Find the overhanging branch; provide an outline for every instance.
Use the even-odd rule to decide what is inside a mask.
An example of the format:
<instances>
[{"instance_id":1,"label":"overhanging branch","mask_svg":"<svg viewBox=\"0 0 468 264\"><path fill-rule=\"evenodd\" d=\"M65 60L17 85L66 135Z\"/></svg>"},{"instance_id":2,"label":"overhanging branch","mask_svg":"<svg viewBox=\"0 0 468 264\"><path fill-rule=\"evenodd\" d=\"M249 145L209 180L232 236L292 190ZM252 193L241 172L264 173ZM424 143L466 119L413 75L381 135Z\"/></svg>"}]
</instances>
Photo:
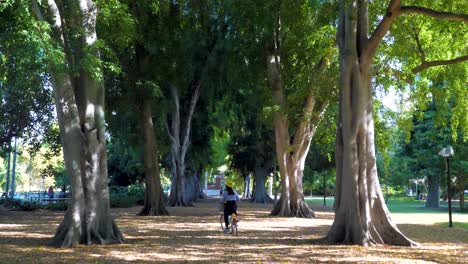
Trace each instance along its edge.
<instances>
[{"instance_id":1,"label":"overhanging branch","mask_svg":"<svg viewBox=\"0 0 468 264\"><path fill-rule=\"evenodd\" d=\"M387 11L385 15L377 27L372 34L366 46L368 48L367 57L366 59L371 60L376 52L378 46L390 28L394 21L397 17L403 14L409 14L414 13L429 16L438 19L468 23L468 14L455 13L451 12L438 11L424 7L416 6L400 6L401 2L400 0L392 0L389 4Z\"/></svg>"},{"instance_id":2,"label":"overhanging branch","mask_svg":"<svg viewBox=\"0 0 468 264\"><path fill-rule=\"evenodd\" d=\"M420 72L428 68L438 66L449 65L454 64L468 60L468 55L466 55L464 56L449 60L442 60L428 61L424 62L420 65L414 68L412 71L415 74Z\"/></svg>"},{"instance_id":3,"label":"overhanging branch","mask_svg":"<svg viewBox=\"0 0 468 264\"><path fill-rule=\"evenodd\" d=\"M438 11L423 7L415 6L401 6L400 11L402 14L409 13L415 13L430 16L439 19L468 23L468 15L466 14L457 13L449 12Z\"/></svg>"}]
</instances>

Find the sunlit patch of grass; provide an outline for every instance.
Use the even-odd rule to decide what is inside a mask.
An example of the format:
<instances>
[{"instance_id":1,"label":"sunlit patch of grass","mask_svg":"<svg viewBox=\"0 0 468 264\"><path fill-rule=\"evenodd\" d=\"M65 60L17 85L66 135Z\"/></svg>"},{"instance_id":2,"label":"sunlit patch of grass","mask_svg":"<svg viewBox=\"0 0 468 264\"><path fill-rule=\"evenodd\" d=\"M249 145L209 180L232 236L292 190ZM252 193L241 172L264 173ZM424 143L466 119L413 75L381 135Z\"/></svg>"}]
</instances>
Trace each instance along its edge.
<instances>
[{"instance_id":1,"label":"sunlit patch of grass","mask_svg":"<svg viewBox=\"0 0 468 264\"><path fill-rule=\"evenodd\" d=\"M468 222L452 222L453 228L455 228L468 229ZM449 222L437 222L439 223L435 223L435 225L444 227L448 227L449 226Z\"/></svg>"}]
</instances>

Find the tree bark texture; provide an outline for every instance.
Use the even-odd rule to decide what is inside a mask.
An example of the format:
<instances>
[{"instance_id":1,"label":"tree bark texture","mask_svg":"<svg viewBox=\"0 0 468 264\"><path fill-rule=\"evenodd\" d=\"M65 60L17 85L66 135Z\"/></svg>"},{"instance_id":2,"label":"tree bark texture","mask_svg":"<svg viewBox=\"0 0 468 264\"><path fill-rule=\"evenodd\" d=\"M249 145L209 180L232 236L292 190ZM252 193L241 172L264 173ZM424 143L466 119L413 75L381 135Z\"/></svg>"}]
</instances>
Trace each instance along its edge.
<instances>
[{"instance_id":1,"label":"tree bark texture","mask_svg":"<svg viewBox=\"0 0 468 264\"><path fill-rule=\"evenodd\" d=\"M187 196L189 200L194 202L200 199L204 199L207 197L206 196L203 191L203 187L201 179L201 171L197 171L190 175L186 174L187 178L186 184L187 182L186 188Z\"/></svg>"},{"instance_id":2,"label":"tree bark texture","mask_svg":"<svg viewBox=\"0 0 468 264\"><path fill-rule=\"evenodd\" d=\"M168 123L166 123L167 132L171 141L172 179L169 201L169 206L192 206L193 201L192 197L187 197L185 190L187 183L187 176L185 175L186 157L190 144L190 138L191 124L196 105L198 101L200 94L201 85L208 71L208 63L210 58L216 54L213 51L219 40L224 38L224 30L219 35L214 37L202 50L205 55L201 58L199 66L194 68L193 77L189 83L189 89L191 93L187 103L187 108L181 111L179 92L175 86L171 86L170 89L175 108L172 113L170 129ZM181 113L186 113L183 117Z\"/></svg>"},{"instance_id":3,"label":"tree bark texture","mask_svg":"<svg viewBox=\"0 0 468 264\"><path fill-rule=\"evenodd\" d=\"M206 199L207 197L203 191L204 190L203 179L203 169L199 169L194 176L194 181L195 189L194 198L195 200L202 199Z\"/></svg>"},{"instance_id":4,"label":"tree bark texture","mask_svg":"<svg viewBox=\"0 0 468 264\"><path fill-rule=\"evenodd\" d=\"M86 56L100 57L93 45L96 41L95 27L97 12L95 4L89 0L81 0L74 3L67 8L77 7L72 10L62 11L53 0L48 0L47 5L48 22L52 28L52 37L59 47L64 51L65 56L59 66L51 67L51 79L60 132L60 136L63 148L66 170L70 180L71 192L68 209L50 245L58 247L70 247L79 244L105 244L122 243L124 239L111 216L107 183L107 160L105 136L104 105L104 86L91 76L97 69L86 69L78 62ZM73 49L77 52L70 55L71 46L65 41L68 37L62 21L67 21L67 26L79 28L81 33L79 44ZM38 19L43 21L42 13L37 3L33 2L33 11ZM80 70L73 77L67 68L67 64ZM67 13L71 17L62 17L62 12Z\"/></svg>"},{"instance_id":5,"label":"tree bark texture","mask_svg":"<svg viewBox=\"0 0 468 264\"><path fill-rule=\"evenodd\" d=\"M428 194L426 198L426 202L425 207L434 208L439 208L440 206L440 191L439 187L440 183L440 177L437 175L430 175L432 176L428 176Z\"/></svg>"},{"instance_id":6,"label":"tree bark texture","mask_svg":"<svg viewBox=\"0 0 468 264\"><path fill-rule=\"evenodd\" d=\"M7 162L7 166L6 181L6 187L5 192L7 197L9 197L10 174L11 155L11 151L8 152ZM10 147L11 145L11 139L10 141Z\"/></svg>"},{"instance_id":7,"label":"tree bark texture","mask_svg":"<svg viewBox=\"0 0 468 264\"><path fill-rule=\"evenodd\" d=\"M254 183L255 181L252 197L251 196L250 202L257 203L272 203L273 199L267 194L265 187L266 179L268 178L268 174L271 168L266 166L262 166L258 163L255 169Z\"/></svg>"},{"instance_id":8,"label":"tree bark texture","mask_svg":"<svg viewBox=\"0 0 468 264\"><path fill-rule=\"evenodd\" d=\"M144 205L139 215L149 216L166 215L170 214L166 209L163 196L163 192L161 184L159 162L157 146L152 118L151 101L150 99L143 99L141 109L141 113L142 137L144 141L144 156L145 178L146 188L145 192Z\"/></svg>"},{"instance_id":9,"label":"tree bark texture","mask_svg":"<svg viewBox=\"0 0 468 264\"><path fill-rule=\"evenodd\" d=\"M385 14L369 37L368 0L341 0L337 39L340 55L340 91L339 114L336 141L336 168L337 174L335 204L335 220L328 234L328 240L337 243L347 243L364 245L383 244L389 244L405 246L413 246L418 244L403 235L392 221L388 210L385 204L377 175L375 156L372 86L371 81L372 76L371 67L378 47L389 30L392 24L400 14L416 13L441 19L468 23L468 15L432 10L428 8L415 6L401 6L401 0L390 0ZM432 67L444 64L437 63L425 66Z\"/></svg>"},{"instance_id":10,"label":"tree bark texture","mask_svg":"<svg viewBox=\"0 0 468 264\"><path fill-rule=\"evenodd\" d=\"M135 62L137 66L137 79L135 80L136 100L134 101L137 107L140 120L139 133L140 131L143 147L143 160L145 171L145 192L144 205L139 215L149 216L164 215L168 215L165 205L160 175L159 158L158 147L153 123L152 108L153 98L151 88L139 87L137 84L138 81L144 82L150 79L149 67L150 55L143 45L137 43L135 46Z\"/></svg>"},{"instance_id":11,"label":"tree bark texture","mask_svg":"<svg viewBox=\"0 0 468 264\"><path fill-rule=\"evenodd\" d=\"M14 140L13 155L12 167L11 172L11 193L10 197L13 199L15 195L15 189L16 169L17 151L17 139L15 136Z\"/></svg>"},{"instance_id":12,"label":"tree bark texture","mask_svg":"<svg viewBox=\"0 0 468 264\"><path fill-rule=\"evenodd\" d=\"M336 140L336 173L335 219L328 235L328 240L335 243L345 243L365 245L382 244L388 244L408 246L417 244L404 236L392 221L384 200L377 175L374 138L374 126L371 75L371 67L374 50L370 48L366 49L366 44L372 48L372 43L367 41L368 22L367 1L340 1L340 20L338 32L338 40L340 55L340 92L339 111ZM387 16L392 16L390 12Z\"/></svg>"},{"instance_id":13,"label":"tree bark texture","mask_svg":"<svg viewBox=\"0 0 468 264\"><path fill-rule=\"evenodd\" d=\"M277 44L267 48L267 61L268 79L270 83L272 93L273 103L281 108L274 114L274 126L275 134L276 154L281 176L282 184L281 195L280 199L275 205L270 215L281 216L304 217L310 218L316 214L309 208L304 199L302 181L305 161L310 145L312 137L315 132L317 122L308 118L304 118L295 129L295 133L292 139L289 133L289 122L286 110L286 99L284 93L284 84L281 75L277 48ZM312 92L308 95L304 109L304 116L310 116L314 110L315 102L314 93ZM315 121L320 120L320 115L316 115Z\"/></svg>"},{"instance_id":14,"label":"tree bark texture","mask_svg":"<svg viewBox=\"0 0 468 264\"><path fill-rule=\"evenodd\" d=\"M250 198L251 196L251 179L250 174L244 174L244 193L243 198Z\"/></svg>"},{"instance_id":15,"label":"tree bark texture","mask_svg":"<svg viewBox=\"0 0 468 264\"><path fill-rule=\"evenodd\" d=\"M173 85L171 88L171 92L175 108L172 114L171 123L171 127L167 126L168 133L171 140L172 182L169 200L169 206L192 206L192 197L188 197L186 191L187 181L187 177L185 174L187 152L190 144L190 135L191 123L196 104L199 98L200 84L197 80L191 82L192 93L187 113L185 117L183 127L181 127L181 120L180 101L177 89Z\"/></svg>"}]
</instances>

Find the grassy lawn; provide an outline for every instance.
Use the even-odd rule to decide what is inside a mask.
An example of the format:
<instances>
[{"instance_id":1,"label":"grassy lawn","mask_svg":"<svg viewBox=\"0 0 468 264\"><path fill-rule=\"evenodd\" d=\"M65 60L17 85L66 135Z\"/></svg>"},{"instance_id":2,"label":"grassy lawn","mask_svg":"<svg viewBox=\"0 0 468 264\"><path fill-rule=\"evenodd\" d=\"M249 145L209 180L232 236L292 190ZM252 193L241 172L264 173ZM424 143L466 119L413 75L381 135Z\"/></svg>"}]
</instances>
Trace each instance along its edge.
<instances>
[{"instance_id":1,"label":"grassy lawn","mask_svg":"<svg viewBox=\"0 0 468 264\"><path fill-rule=\"evenodd\" d=\"M436 209L432 208L425 208L425 200L416 200L410 197L396 197L388 199L387 206L392 214L392 218L397 222L403 224L410 224L415 223L429 225L448 226L448 207L447 202L441 201L441 207ZM452 202L452 219L454 228L459 228L468 230L468 212L460 212L458 202ZM315 196L313 197L306 197L306 201L312 205L317 206L323 206L323 197ZM326 197L326 205L329 210L333 207L334 197Z\"/></svg>"},{"instance_id":2,"label":"grassy lawn","mask_svg":"<svg viewBox=\"0 0 468 264\"><path fill-rule=\"evenodd\" d=\"M387 205L389 209L392 213L432 213L447 214L448 207L448 203L445 201L441 201L440 204L441 207L437 209L429 208L425 208L425 200L417 200L411 197L396 197L394 198L389 198ZM307 202L315 205L319 205L323 206L323 197L317 196L310 197L305 197ZM459 207L458 201L452 201L452 207L453 213L458 214L468 214L466 211L461 213ZM328 196L326 199L326 207L332 207L334 202L334 197Z\"/></svg>"}]
</instances>

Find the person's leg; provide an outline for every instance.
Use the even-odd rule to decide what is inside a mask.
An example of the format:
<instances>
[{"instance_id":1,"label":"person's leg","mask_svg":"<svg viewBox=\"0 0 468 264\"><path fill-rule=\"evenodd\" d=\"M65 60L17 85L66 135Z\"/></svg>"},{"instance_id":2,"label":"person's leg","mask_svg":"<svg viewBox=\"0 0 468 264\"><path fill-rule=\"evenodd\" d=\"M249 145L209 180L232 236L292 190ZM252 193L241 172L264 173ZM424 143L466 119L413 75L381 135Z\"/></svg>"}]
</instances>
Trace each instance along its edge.
<instances>
[{"instance_id":1,"label":"person's leg","mask_svg":"<svg viewBox=\"0 0 468 264\"><path fill-rule=\"evenodd\" d=\"M229 220L228 219L230 212L228 209L230 209L226 206L225 205L224 212L224 216L225 228L227 229L229 224Z\"/></svg>"}]
</instances>

